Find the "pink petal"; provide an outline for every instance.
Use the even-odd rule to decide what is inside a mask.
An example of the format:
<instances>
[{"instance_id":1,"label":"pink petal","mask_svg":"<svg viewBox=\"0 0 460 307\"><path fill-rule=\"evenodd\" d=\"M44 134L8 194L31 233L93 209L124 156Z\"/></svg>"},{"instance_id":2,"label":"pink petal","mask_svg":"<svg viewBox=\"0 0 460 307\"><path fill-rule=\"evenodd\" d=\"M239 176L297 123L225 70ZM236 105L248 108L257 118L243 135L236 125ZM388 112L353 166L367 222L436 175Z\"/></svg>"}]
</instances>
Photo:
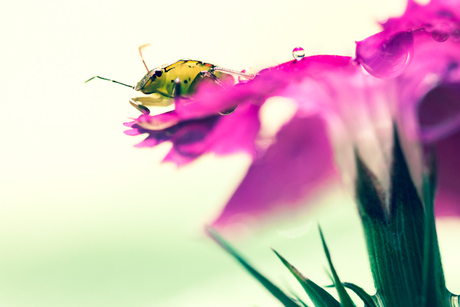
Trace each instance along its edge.
<instances>
[{"instance_id":1,"label":"pink petal","mask_svg":"<svg viewBox=\"0 0 460 307\"><path fill-rule=\"evenodd\" d=\"M460 184L458 178L460 171L460 161L457 156L460 149L460 8L460 1L444 0L433 0L426 5L419 5L415 1L410 0L405 13L401 17L389 19L383 26L384 31L378 35L389 36L401 31L413 31L414 37L414 55L412 61L401 76L396 79L396 110L409 136L436 148L439 171L439 192L436 198L436 215L460 215Z\"/></svg>"},{"instance_id":2,"label":"pink petal","mask_svg":"<svg viewBox=\"0 0 460 307\"><path fill-rule=\"evenodd\" d=\"M357 42L356 57L357 61L372 75L379 78L393 78L398 76L403 73L406 68L410 63L413 53L413 35L411 31L402 31L389 36L385 31L372 36L360 42Z\"/></svg>"},{"instance_id":3,"label":"pink petal","mask_svg":"<svg viewBox=\"0 0 460 307\"><path fill-rule=\"evenodd\" d=\"M460 216L460 180L458 180L460 172L460 132L457 133L436 143L435 147L436 149L438 168L438 178L439 188L435 203L436 205L436 216Z\"/></svg>"},{"instance_id":4,"label":"pink petal","mask_svg":"<svg viewBox=\"0 0 460 307\"><path fill-rule=\"evenodd\" d=\"M325 124L322 118L318 115L304 118L295 118L281 129L276 136L277 142L269 148L263 156L252 164L247 174L219 217L214 223L214 226L221 227L229 224L244 223L246 219L279 211L298 206L304 203L306 197L314 194L325 180L337 176L333 161L332 152L326 133Z\"/></svg>"}]
</instances>

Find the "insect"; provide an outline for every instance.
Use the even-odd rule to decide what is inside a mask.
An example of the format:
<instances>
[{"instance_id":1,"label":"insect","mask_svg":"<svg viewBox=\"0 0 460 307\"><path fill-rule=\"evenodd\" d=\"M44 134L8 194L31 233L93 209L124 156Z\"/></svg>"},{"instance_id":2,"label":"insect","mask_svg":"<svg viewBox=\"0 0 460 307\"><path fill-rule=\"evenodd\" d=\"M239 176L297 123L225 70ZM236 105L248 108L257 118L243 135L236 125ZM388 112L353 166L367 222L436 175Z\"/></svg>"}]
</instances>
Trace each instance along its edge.
<instances>
[{"instance_id":1,"label":"insect","mask_svg":"<svg viewBox=\"0 0 460 307\"><path fill-rule=\"evenodd\" d=\"M234 76L249 80L254 78L254 75L220 67L215 65L195 60L183 59L171 64L165 65L149 70L144 60L142 53L142 49L150 44L139 46L139 53L144 65L147 70L147 74L139 81L135 87L124 83L98 76L88 79L85 83L90 81L96 78L109 81L129 87L146 95L146 96L131 98L129 102L131 105L144 114L150 114L149 106L167 106L182 99L190 99L200 85L206 82L211 82L221 87L226 87L230 83L235 83ZM218 112L222 115L230 114L234 109Z\"/></svg>"}]
</instances>

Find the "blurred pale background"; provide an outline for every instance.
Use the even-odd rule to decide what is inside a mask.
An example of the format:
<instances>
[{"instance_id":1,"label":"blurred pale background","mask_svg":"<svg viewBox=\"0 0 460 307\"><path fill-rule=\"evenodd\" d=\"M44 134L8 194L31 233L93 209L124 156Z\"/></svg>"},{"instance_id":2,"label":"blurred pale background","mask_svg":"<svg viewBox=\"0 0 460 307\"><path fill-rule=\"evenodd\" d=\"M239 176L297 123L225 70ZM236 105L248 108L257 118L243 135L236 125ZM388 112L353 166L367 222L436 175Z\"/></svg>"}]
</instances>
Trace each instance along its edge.
<instances>
[{"instance_id":1,"label":"blurred pale background","mask_svg":"<svg viewBox=\"0 0 460 307\"><path fill-rule=\"evenodd\" d=\"M34 1L4 2L0 14L1 50L0 181L0 306L279 306L275 300L202 233L202 226L216 215L244 174L249 161L243 156L220 159L208 156L179 171L173 165L158 165L169 145L154 149L137 149L132 146L142 139L124 135L122 123L139 113L128 104L128 98L136 95L131 89L98 80L84 85L83 81L96 74L134 85L145 73L136 48L142 44L153 43L144 53L150 68L185 58L199 59L233 69L258 68L291 60L291 49L300 45L310 54L330 54L353 55L354 42L378 31L376 20L401 13L405 5L402 0L210 1ZM270 251L269 246L276 248L308 275L324 285L329 282L323 269L326 263L319 242L315 223L320 220L344 280L370 285L362 240L350 240L351 236L361 238L360 227L350 198L339 191L317 200L322 205L289 222L280 222L235 242L261 269L280 284L296 285ZM346 266L349 259L354 259L354 265Z\"/></svg>"}]
</instances>

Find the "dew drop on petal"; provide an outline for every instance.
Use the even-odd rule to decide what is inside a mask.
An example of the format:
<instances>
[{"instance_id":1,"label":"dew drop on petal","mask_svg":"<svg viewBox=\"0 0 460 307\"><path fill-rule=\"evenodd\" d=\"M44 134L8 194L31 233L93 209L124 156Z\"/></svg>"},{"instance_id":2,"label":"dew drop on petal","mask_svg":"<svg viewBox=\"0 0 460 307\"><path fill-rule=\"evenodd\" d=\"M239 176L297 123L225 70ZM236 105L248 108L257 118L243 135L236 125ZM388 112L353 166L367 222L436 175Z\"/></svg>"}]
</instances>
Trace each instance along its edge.
<instances>
[{"instance_id":1,"label":"dew drop on petal","mask_svg":"<svg viewBox=\"0 0 460 307\"><path fill-rule=\"evenodd\" d=\"M221 115L229 115L231 114L236 110L237 106L232 106L234 107L231 107L223 111L217 112Z\"/></svg>"},{"instance_id":2,"label":"dew drop on petal","mask_svg":"<svg viewBox=\"0 0 460 307\"><path fill-rule=\"evenodd\" d=\"M267 68L260 70L257 74L257 76L259 76L267 73L271 71L270 70L269 68Z\"/></svg>"},{"instance_id":3,"label":"dew drop on petal","mask_svg":"<svg viewBox=\"0 0 460 307\"><path fill-rule=\"evenodd\" d=\"M294 48L292 52L292 56L293 56L295 60L300 60L305 57L305 52L303 48L301 47L297 47L295 48Z\"/></svg>"},{"instance_id":4,"label":"dew drop on petal","mask_svg":"<svg viewBox=\"0 0 460 307\"><path fill-rule=\"evenodd\" d=\"M431 32L431 35L434 40L438 42L442 42L446 41L449 37L449 34L445 32L435 30Z\"/></svg>"},{"instance_id":5,"label":"dew drop on petal","mask_svg":"<svg viewBox=\"0 0 460 307\"><path fill-rule=\"evenodd\" d=\"M384 32L379 33L357 43L356 54L356 59L362 66L365 70L375 77L387 79L394 78L402 74L407 67L409 65L413 55L413 45L414 41L412 31L404 31L389 36Z\"/></svg>"}]
</instances>

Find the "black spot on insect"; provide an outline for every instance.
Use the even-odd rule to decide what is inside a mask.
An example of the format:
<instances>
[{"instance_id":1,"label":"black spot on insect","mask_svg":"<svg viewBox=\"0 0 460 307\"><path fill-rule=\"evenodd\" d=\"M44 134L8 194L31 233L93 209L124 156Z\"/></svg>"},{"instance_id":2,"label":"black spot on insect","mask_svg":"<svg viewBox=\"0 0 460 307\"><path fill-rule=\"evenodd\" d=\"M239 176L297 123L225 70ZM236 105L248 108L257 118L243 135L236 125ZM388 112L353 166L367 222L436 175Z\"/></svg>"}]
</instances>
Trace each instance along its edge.
<instances>
[{"instance_id":1,"label":"black spot on insect","mask_svg":"<svg viewBox=\"0 0 460 307\"><path fill-rule=\"evenodd\" d=\"M163 72L160 70L156 70L155 72L155 76L160 77L161 77Z\"/></svg>"},{"instance_id":2,"label":"black spot on insect","mask_svg":"<svg viewBox=\"0 0 460 307\"><path fill-rule=\"evenodd\" d=\"M173 81L175 80L171 80L171 83L175 82Z\"/></svg>"},{"instance_id":3,"label":"black spot on insect","mask_svg":"<svg viewBox=\"0 0 460 307\"><path fill-rule=\"evenodd\" d=\"M154 76L153 74L150 78L151 81L154 81L156 78L155 74Z\"/></svg>"},{"instance_id":4,"label":"black spot on insect","mask_svg":"<svg viewBox=\"0 0 460 307\"><path fill-rule=\"evenodd\" d=\"M188 67L191 68L193 67L189 65Z\"/></svg>"},{"instance_id":5,"label":"black spot on insect","mask_svg":"<svg viewBox=\"0 0 460 307\"><path fill-rule=\"evenodd\" d=\"M184 84L187 84L188 82L188 80L184 80Z\"/></svg>"}]
</instances>

